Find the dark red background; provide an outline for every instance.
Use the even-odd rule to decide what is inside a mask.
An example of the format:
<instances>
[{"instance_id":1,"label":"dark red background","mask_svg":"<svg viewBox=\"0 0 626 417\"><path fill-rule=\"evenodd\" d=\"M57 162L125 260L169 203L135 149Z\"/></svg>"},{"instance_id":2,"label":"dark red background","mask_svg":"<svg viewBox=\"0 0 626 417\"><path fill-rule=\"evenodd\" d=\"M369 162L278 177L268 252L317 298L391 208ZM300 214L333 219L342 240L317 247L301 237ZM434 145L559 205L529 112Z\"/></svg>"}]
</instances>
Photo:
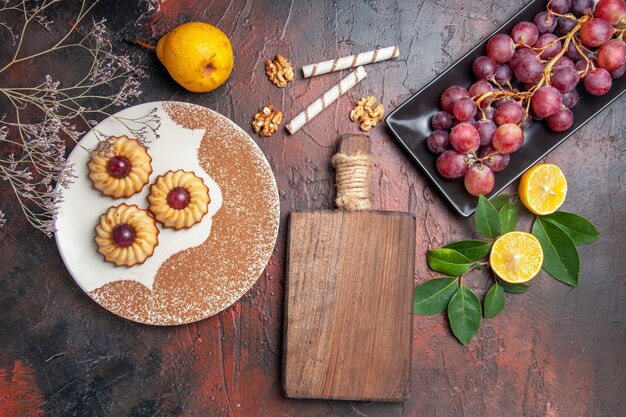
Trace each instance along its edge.
<instances>
[{"instance_id":1,"label":"dark red background","mask_svg":"<svg viewBox=\"0 0 626 417\"><path fill-rule=\"evenodd\" d=\"M626 144L626 98L618 100L545 159L562 167L569 181L569 195L563 209L581 213L597 224L602 234L601 242L580 248L582 263L580 285L575 290L541 274L533 283L530 293L507 296L507 307L496 319L484 320L478 334L466 348L453 338L444 315L414 318L412 397L401 404L289 400L280 393L280 372L286 230L289 211L333 206L333 178L329 163L338 134L358 131L347 115L356 99L369 94L377 96L389 111L410 96L523 6L516 1L323 1L225 1L165 0L158 11L148 12L146 4L117 0L102 1L92 15L107 18L118 48L131 54L134 62L146 64L150 78L144 80L141 101L176 100L199 103L226 115L249 132L252 115L269 102L284 111L287 121L345 74L338 73L302 80L300 66L381 46L400 45L400 59L367 66L369 77L293 137L282 131L268 139L252 135L264 152L276 175L282 206L281 228L276 249L268 267L251 291L225 312L192 325L164 328L139 325L111 315L84 295L68 274L58 254L54 241L31 229L22 218L6 184L2 184L0 206L10 221L0 232L0 417L44 414L51 416L463 416L626 416L624 389L626 382L626 275L623 264L626 253ZM413 212L418 219L416 283L435 275L426 267L425 251L456 239L476 237L471 221L458 216L448 207L390 137L383 125L371 131L376 164L373 174L373 208ZM190 94L174 83L152 53L122 42L127 35L154 41L181 22L203 20L217 25L230 37L235 53L235 69L227 84L209 94ZM290 58L298 70L296 80L285 89L277 89L264 75L264 61L278 52ZM482 296L491 282L479 271L466 280ZM53 61L57 70L81 64L61 55ZM521 223L529 229L529 215Z\"/></svg>"}]
</instances>

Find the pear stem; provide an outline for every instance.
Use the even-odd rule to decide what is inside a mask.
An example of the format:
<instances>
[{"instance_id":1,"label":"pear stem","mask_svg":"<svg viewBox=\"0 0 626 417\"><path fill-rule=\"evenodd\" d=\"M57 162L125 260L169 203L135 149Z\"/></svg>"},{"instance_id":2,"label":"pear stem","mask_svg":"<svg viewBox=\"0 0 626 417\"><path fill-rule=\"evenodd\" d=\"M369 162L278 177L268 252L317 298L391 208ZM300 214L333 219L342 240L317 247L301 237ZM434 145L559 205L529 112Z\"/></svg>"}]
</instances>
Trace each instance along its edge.
<instances>
[{"instance_id":1,"label":"pear stem","mask_svg":"<svg viewBox=\"0 0 626 417\"><path fill-rule=\"evenodd\" d=\"M144 42L134 38L127 38L126 41L133 43L140 46L151 50L154 51L156 50L156 47L153 45L148 44Z\"/></svg>"}]
</instances>

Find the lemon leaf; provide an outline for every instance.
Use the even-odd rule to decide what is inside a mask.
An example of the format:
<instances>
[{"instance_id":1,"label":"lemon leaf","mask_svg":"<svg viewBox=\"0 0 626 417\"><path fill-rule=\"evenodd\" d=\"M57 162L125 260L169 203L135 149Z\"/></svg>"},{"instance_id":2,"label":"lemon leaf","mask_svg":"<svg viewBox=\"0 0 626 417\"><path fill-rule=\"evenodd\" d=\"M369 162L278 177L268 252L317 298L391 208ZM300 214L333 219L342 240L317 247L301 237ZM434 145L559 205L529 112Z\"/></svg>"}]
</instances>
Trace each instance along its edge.
<instances>
[{"instance_id":1,"label":"lemon leaf","mask_svg":"<svg viewBox=\"0 0 626 417\"><path fill-rule=\"evenodd\" d=\"M571 238L560 228L552 222L545 220L541 217L537 217L533 224L532 233L541 243L544 253L543 269L550 275L556 279L564 283L573 287L577 287L580 267L580 262L578 253L575 245Z\"/></svg>"},{"instance_id":2,"label":"lemon leaf","mask_svg":"<svg viewBox=\"0 0 626 417\"><path fill-rule=\"evenodd\" d=\"M506 203L510 201L511 196L508 194L500 194L498 195L493 197L488 201L497 209L501 209Z\"/></svg>"},{"instance_id":3,"label":"lemon leaf","mask_svg":"<svg viewBox=\"0 0 626 417\"><path fill-rule=\"evenodd\" d=\"M427 253L427 260L431 269L449 276L460 276L469 270L472 264L470 260L459 252L451 249L441 248L442 249L429 250Z\"/></svg>"},{"instance_id":4,"label":"lemon leaf","mask_svg":"<svg viewBox=\"0 0 626 417\"><path fill-rule=\"evenodd\" d=\"M470 261L474 261L478 260L487 256L491 247L492 243L479 240L464 240L447 244L444 248L452 249L458 252L467 257Z\"/></svg>"},{"instance_id":5,"label":"lemon leaf","mask_svg":"<svg viewBox=\"0 0 626 417\"><path fill-rule=\"evenodd\" d=\"M518 223L520 215L521 205L519 201L515 202L509 201L504 204L499 213L501 228L500 233L503 234L515 230Z\"/></svg>"},{"instance_id":6,"label":"lemon leaf","mask_svg":"<svg viewBox=\"0 0 626 417\"><path fill-rule=\"evenodd\" d=\"M446 310L450 300L457 290L458 283L456 278L436 278L427 281L415 288L414 293L414 314L426 315L439 313Z\"/></svg>"},{"instance_id":7,"label":"lemon leaf","mask_svg":"<svg viewBox=\"0 0 626 417\"><path fill-rule=\"evenodd\" d=\"M480 302L476 295L470 290L461 284L458 289L451 299L448 308L448 317L452 331L456 338L465 346L472 339L479 329L480 323L482 316L482 311Z\"/></svg>"},{"instance_id":8,"label":"lemon leaf","mask_svg":"<svg viewBox=\"0 0 626 417\"><path fill-rule=\"evenodd\" d=\"M500 281L500 283L499 283L505 292L510 293L524 293L530 289L530 286L527 284L512 284L504 281Z\"/></svg>"},{"instance_id":9,"label":"lemon leaf","mask_svg":"<svg viewBox=\"0 0 626 417\"><path fill-rule=\"evenodd\" d=\"M575 245L582 245L592 243L596 241L601 237L595 225L585 218L574 213L559 211L542 217L543 220L549 221L560 228L571 238Z\"/></svg>"},{"instance_id":10,"label":"lemon leaf","mask_svg":"<svg viewBox=\"0 0 626 417\"><path fill-rule=\"evenodd\" d=\"M487 293L484 300L484 318L491 318L496 317L505 306L505 298L504 289L496 282Z\"/></svg>"},{"instance_id":11,"label":"lemon leaf","mask_svg":"<svg viewBox=\"0 0 626 417\"><path fill-rule=\"evenodd\" d=\"M496 238L500 233L500 227L501 229L500 219L494 206L482 195L480 195L478 204L474 215L474 219L477 230L483 237Z\"/></svg>"}]
</instances>

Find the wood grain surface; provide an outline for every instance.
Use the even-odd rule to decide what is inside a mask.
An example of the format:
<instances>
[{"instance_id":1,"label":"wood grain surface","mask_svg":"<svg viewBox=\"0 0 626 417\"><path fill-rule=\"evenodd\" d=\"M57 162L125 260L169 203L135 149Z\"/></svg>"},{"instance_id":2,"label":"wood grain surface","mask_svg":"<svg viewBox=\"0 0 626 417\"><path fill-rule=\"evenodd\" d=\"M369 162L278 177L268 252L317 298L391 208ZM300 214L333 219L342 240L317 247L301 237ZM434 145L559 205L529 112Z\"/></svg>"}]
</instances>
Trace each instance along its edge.
<instances>
[{"instance_id":1,"label":"wood grain surface","mask_svg":"<svg viewBox=\"0 0 626 417\"><path fill-rule=\"evenodd\" d=\"M289 234L283 350L283 386L288 397L363 400L401 401L408 396L410 385L411 323L414 261L415 219L411 214L388 212L356 212L315 210L291 213Z\"/></svg>"},{"instance_id":2,"label":"wood grain surface","mask_svg":"<svg viewBox=\"0 0 626 417\"><path fill-rule=\"evenodd\" d=\"M626 274L623 262L626 256L626 97L622 97L544 159L561 167L569 182L568 197L562 209L583 214L595 223L603 235L598 243L579 248L582 261L579 288L572 289L541 273L527 294L507 296L506 309L495 319L484 320L476 338L465 348L453 337L444 315L413 318L411 393L407 402L395 403L286 399L280 388L287 221L289 212L333 207L333 173L329 163L338 133L359 132L347 115L361 96L375 95L389 112L436 76L522 7L527 1L398 0L387 2L365 0L279 1L172 0L152 1L157 8L150 10L146 1L102 0L91 15L98 20L106 17L115 47L146 67L148 78L142 81L141 102L160 100L190 101L220 112L252 134L250 126L254 113L270 102L285 113L286 121L345 76L346 72L304 79L298 70L295 81L282 90L275 87L264 74L265 60L281 52L297 66L389 45L400 45L400 58L367 66L368 77L292 137L283 130L268 139L253 135L275 172L281 199L281 228L275 252L257 284L237 303L217 316L186 326L157 328L135 324L108 313L83 294L65 269L54 242L28 227L7 183L0 181L0 207L5 213L9 224L0 230L0 417L31 416L252 416L361 417L554 416L613 417L626 415L624 392L626 384ZM417 217L415 284L437 275L427 268L425 251L455 240L478 237L471 222L455 214L390 137L383 124L370 131L375 162L372 185L373 209L411 212ZM228 82L210 94L192 94L175 84L153 54L122 41L128 35L153 42L178 24L194 20L208 21L225 30L235 49L235 68ZM48 61L18 68L0 82L37 81L47 73L61 77L82 62L78 57L59 55ZM491 283L486 272L476 271L463 282L482 297ZM61 27L75 16L74 2L62 2L63 8L52 16ZM28 39L26 47L37 48L39 39ZM531 220L527 215L520 224L528 231ZM8 34L0 29L0 36L8 46ZM0 101L0 114L7 104Z\"/></svg>"},{"instance_id":3,"label":"wood grain surface","mask_svg":"<svg viewBox=\"0 0 626 417\"><path fill-rule=\"evenodd\" d=\"M402 401L408 397L410 386L410 372L412 296L415 261L415 217L409 213L373 211L314 210L291 213L288 236L285 296L282 381L286 395L291 398L315 398L372 401ZM370 154L370 139L361 135L345 135L340 138L338 152L348 156Z\"/></svg>"}]
</instances>

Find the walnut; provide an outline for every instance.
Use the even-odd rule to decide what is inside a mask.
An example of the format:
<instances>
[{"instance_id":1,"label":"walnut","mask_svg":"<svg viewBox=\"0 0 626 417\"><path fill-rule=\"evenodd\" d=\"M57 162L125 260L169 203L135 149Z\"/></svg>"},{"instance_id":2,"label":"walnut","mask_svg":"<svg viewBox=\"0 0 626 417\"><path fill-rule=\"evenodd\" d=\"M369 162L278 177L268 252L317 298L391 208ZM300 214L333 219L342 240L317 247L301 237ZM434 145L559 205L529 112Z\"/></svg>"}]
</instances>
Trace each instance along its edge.
<instances>
[{"instance_id":1,"label":"walnut","mask_svg":"<svg viewBox=\"0 0 626 417\"><path fill-rule=\"evenodd\" d=\"M358 100L356 106L350 113L350 120L360 123L360 129L363 131L370 131L377 123L381 121L384 115L384 107L382 103L380 103L375 107L373 107L377 100L374 96L367 96Z\"/></svg>"},{"instance_id":2,"label":"walnut","mask_svg":"<svg viewBox=\"0 0 626 417\"><path fill-rule=\"evenodd\" d=\"M291 63L288 59L278 53L274 60L266 60L266 73L269 78L277 87L282 88L286 86L290 82L294 80L295 74Z\"/></svg>"},{"instance_id":3,"label":"walnut","mask_svg":"<svg viewBox=\"0 0 626 417\"><path fill-rule=\"evenodd\" d=\"M269 137L278 130L280 124L282 120L282 112L274 111L274 107L271 104L264 107L258 112L254 115L254 119L252 125L254 132L259 134L265 137Z\"/></svg>"}]
</instances>

